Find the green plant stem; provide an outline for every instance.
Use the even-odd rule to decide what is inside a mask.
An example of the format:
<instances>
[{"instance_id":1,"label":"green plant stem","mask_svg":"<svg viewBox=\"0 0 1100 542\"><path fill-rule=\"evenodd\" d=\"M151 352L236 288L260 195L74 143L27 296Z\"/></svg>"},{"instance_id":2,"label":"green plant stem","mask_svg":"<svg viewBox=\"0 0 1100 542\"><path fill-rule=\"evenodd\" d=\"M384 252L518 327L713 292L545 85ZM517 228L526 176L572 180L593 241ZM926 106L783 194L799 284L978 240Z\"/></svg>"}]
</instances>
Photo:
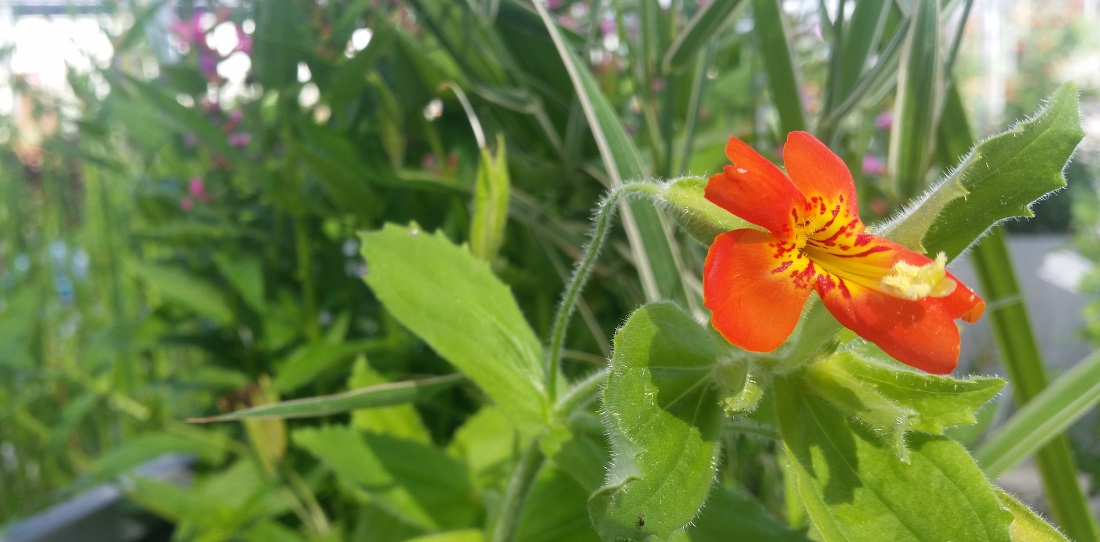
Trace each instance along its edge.
<instances>
[{"instance_id":1,"label":"green plant stem","mask_svg":"<svg viewBox=\"0 0 1100 542\"><path fill-rule=\"evenodd\" d=\"M991 308L988 317L1018 404L1022 407L1042 392L1048 382L1041 355L1020 292L1003 231L995 227L973 250L972 259L983 291ZM1063 434L1053 438L1036 453L1036 460L1053 517L1072 540L1100 540L1100 529L1078 485L1075 465L1067 437Z\"/></svg>"},{"instance_id":2,"label":"green plant stem","mask_svg":"<svg viewBox=\"0 0 1100 542\"><path fill-rule=\"evenodd\" d=\"M555 406L555 411L558 417L566 417L574 410L580 406L585 404L595 396L606 381L610 371L608 367L605 367L600 370L584 378L571 387L568 391Z\"/></svg>"},{"instance_id":3,"label":"green plant stem","mask_svg":"<svg viewBox=\"0 0 1100 542\"><path fill-rule=\"evenodd\" d=\"M291 210L292 225L295 241L296 263L296 274L301 284L305 317L305 328L306 336L313 342L319 340L322 335L318 321L317 296L313 280L312 254L311 239L307 228L306 211L299 202ZM294 193L301 193L302 180L294 145L288 145L286 157L287 161L287 167L288 183ZM289 127L284 127L283 135L289 142L294 136Z\"/></svg>"},{"instance_id":4,"label":"green plant stem","mask_svg":"<svg viewBox=\"0 0 1100 542\"><path fill-rule=\"evenodd\" d=\"M509 542L514 540L519 527L519 522L525 502L531 487L545 458L537 441L534 441L527 449L513 473L503 499L498 521L494 529L492 542Z\"/></svg>"},{"instance_id":5,"label":"green plant stem","mask_svg":"<svg viewBox=\"0 0 1100 542\"><path fill-rule=\"evenodd\" d=\"M554 319L551 331L545 378L550 403L556 402L556 385L565 333L570 318L575 309L579 295L588 279L606 238L619 200L628 195L646 193L656 195L660 189L655 185L647 183L628 183L613 189L599 204L590 238L584 249L563 295L561 303Z\"/></svg>"}]
</instances>

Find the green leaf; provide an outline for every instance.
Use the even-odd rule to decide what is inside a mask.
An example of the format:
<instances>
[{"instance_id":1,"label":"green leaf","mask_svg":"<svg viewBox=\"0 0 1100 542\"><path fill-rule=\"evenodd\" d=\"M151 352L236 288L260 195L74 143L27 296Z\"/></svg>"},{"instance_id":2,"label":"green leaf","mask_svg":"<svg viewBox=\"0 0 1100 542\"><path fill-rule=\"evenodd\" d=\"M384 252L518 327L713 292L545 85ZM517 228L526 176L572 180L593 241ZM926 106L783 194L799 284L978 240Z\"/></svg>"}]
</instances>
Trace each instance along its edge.
<instances>
[{"instance_id":1,"label":"green leaf","mask_svg":"<svg viewBox=\"0 0 1100 542\"><path fill-rule=\"evenodd\" d=\"M201 423L270 417L293 418L318 417L361 409L386 407L408 403L423 399L464 380L464 376L456 374L376 385L341 393L280 402L242 410L219 416L204 418L196 418L187 420L194 423Z\"/></svg>"},{"instance_id":2,"label":"green leaf","mask_svg":"<svg viewBox=\"0 0 1100 542\"><path fill-rule=\"evenodd\" d=\"M528 495L515 539L527 542L599 542L600 538L595 531L585 511L585 503L589 493L563 471L553 468L542 468Z\"/></svg>"},{"instance_id":3,"label":"green leaf","mask_svg":"<svg viewBox=\"0 0 1100 542\"><path fill-rule=\"evenodd\" d=\"M98 478L110 478L121 474L144 462L169 453L184 453L196 456L203 462L215 465L222 463L225 459L230 445L229 439L221 434L197 428L193 431L147 433L126 439L122 444L98 457L93 470Z\"/></svg>"},{"instance_id":4,"label":"green leaf","mask_svg":"<svg viewBox=\"0 0 1100 542\"><path fill-rule=\"evenodd\" d=\"M814 395L800 374L776 380L775 393L781 432L787 455L798 483L799 494L811 519L824 540L865 541L918 541L933 540L1008 541L1011 516L1002 509L992 487L960 444L941 436L910 432L907 443L910 450L907 462L899 461L893 448L861 422L852 419L831 403Z\"/></svg>"},{"instance_id":5,"label":"green leaf","mask_svg":"<svg viewBox=\"0 0 1100 542\"><path fill-rule=\"evenodd\" d=\"M707 179L691 177L686 177L672 181L661 186L660 196L679 225L700 242L709 246L719 234L736 229L752 227L749 223L737 217L731 213L706 199L704 195Z\"/></svg>"},{"instance_id":6,"label":"green leaf","mask_svg":"<svg viewBox=\"0 0 1100 542\"><path fill-rule=\"evenodd\" d=\"M604 478L604 467L608 462L609 454L601 435L593 436L581 431L560 426L554 426L538 442L544 454L557 468L570 475L589 494L595 491L602 485Z\"/></svg>"},{"instance_id":7,"label":"green leaf","mask_svg":"<svg viewBox=\"0 0 1100 542\"><path fill-rule=\"evenodd\" d=\"M301 4L293 0L271 0L257 4L256 28L252 58L253 69L260 83L267 89L276 90L297 84L298 62L309 53L303 30L308 27L302 23L308 18L300 9Z\"/></svg>"},{"instance_id":8,"label":"green leaf","mask_svg":"<svg viewBox=\"0 0 1100 542\"><path fill-rule=\"evenodd\" d=\"M862 357L851 351L844 351L810 364L806 370L806 385L818 396L829 401L836 408L861 421L887 439L903 461L907 458L906 436L910 430L941 436L948 426L975 424L977 410L998 393L1005 383L997 378L975 378L963 380L905 370Z\"/></svg>"},{"instance_id":9,"label":"green leaf","mask_svg":"<svg viewBox=\"0 0 1100 542\"><path fill-rule=\"evenodd\" d=\"M264 289L264 280L262 264L259 258L244 256L231 257L223 253L219 253L215 256L214 261L220 271L241 296L244 301L256 312L262 314L265 306Z\"/></svg>"},{"instance_id":10,"label":"green leaf","mask_svg":"<svg viewBox=\"0 0 1100 542\"><path fill-rule=\"evenodd\" d=\"M408 539L404 542L484 542L485 538L482 530L470 529L454 531L432 534Z\"/></svg>"},{"instance_id":11,"label":"green leaf","mask_svg":"<svg viewBox=\"0 0 1100 542\"><path fill-rule=\"evenodd\" d=\"M341 480L352 483L375 498L381 507L412 524L429 530L466 528L472 526L482 512L480 504L474 498L467 472L464 466L435 447L376 434L362 434L348 427L305 428L292 433L294 442L325 463Z\"/></svg>"},{"instance_id":12,"label":"green leaf","mask_svg":"<svg viewBox=\"0 0 1100 542\"><path fill-rule=\"evenodd\" d=\"M473 254L486 261L492 261L503 242L507 218L510 181L503 135L498 135L496 156L487 148L481 150L476 182L474 208L471 224L470 244Z\"/></svg>"},{"instance_id":13,"label":"green leaf","mask_svg":"<svg viewBox=\"0 0 1100 542\"><path fill-rule=\"evenodd\" d=\"M362 253L369 268L365 280L385 306L400 322L471 379L516 423L542 425L548 417L549 408L541 363L542 346L526 322L509 289L494 276L486 263L474 258L467 249L455 246L440 233L425 234L415 226L408 228L387 224L381 231L360 234Z\"/></svg>"},{"instance_id":14,"label":"green leaf","mask_svg":"<svg viewBox=\"0 0 1100 542\"><path fill-rule=\"evenodd\" d=\"M910 27L897 76L898 95L895 101L894 120L891 131L888 170L893 175L895 194L906 200L919 194L925 187L925 176L930 163L937 122L941 111L944 86L942 62L940 58L939 17L939 1L914 1Z\"/></svg>"},{"instance_id":15,"label":"green leaf","mask_svg":"<svg viewBox=\"0 0 1100 542\"><path fill-rule=\"evenodd\" d=\"M354 144L351 138L327 126L310 122L298 122L299 137L286 139L287 143L311 170L334 204L350 212L374 216L380 213L383 198L378 197L372 185L391 181L394 175L384 163L377 162L367 163L364 159L365 151Z\"/></svg>"},{"instance_id":16,"label":"green leaf","mask_svg":"<svg viewBox=\"0 0 1100 542\"><path fill-rule=\"evenodd\" d=\"M779 115L779 128L781 134L805 129L806 125L798 74L789 44L793 43L781 9L779 0L753 0L753 22L758 41L758 49L763 58L773 102Z\"/></svg>"},{"instance_id":17,"label":"green leaf","mask_svg":"<svg viewBox=\"0 0 1100 542\"><path fill-rule=\"evenodd\" d=\"M731 540L731 534L736 532L737 540L757 542L810 542L804 529L795 529L778 521L769 515L760 502L724 487L714 489L711 494L704 509L686 532L687 538L692 542L727 542Z\"/></svg>"},{"instance_id":18,"label":"green leaf","mask_svg":"<svg viewBox=\"0 0 1100 542\"><path fill-rule=\"evenodd\" d=\"M1033 215L1028 206L1045 195L1065 186L1062 170L1083 136L1078 111L1076 87L1070 83L1059 88L1048 100L1047 105L1032 118L1016 125L1013 129L979 143L949 176L891 223L876 230L892 239L906 240L907 246L913 247L911 239L921 239L928 253L945 252L950 260L961 253L993 225L1009 217ZM965 198L960 198L959 186L965 191Z\"/></svg>"},{"instance_id":19,"label":"green leaf","mask_svg":"<svg viewBox=\"0 0 1100 542\"><path fill-rule=\"evenodd\" d=\"M284 393L289 393L313 381L321 375L334 371L339 364L363 352L371 341L361 340L344 343L332 342L319 342L306 345L298 349L283 363L279 365L274 381L275 390Z\"/></svg>"},{"instance_id":20,"label":"green leaf","mask_svg":"<svg viewBox=\"0 0 1100 542\"><path fill-rule=\"evenodd\" d=\"M589 501L589 510L598 531L605 540L619 539L644 540L651 536L665 538L682 529L696 516L712 484L719 446L722 412L712 374L714 364L727 350L726 346L673 303L660 302L643 306L634 313L615 337L611 369L603 396L603 405L612 454L606 485L594 494Z\"/></svg>"},{"instance_id":21,"label":"green leaf","mask_svg":"<svg viewBox=\"0 0 1100 542\"><path fill-rule=\"evenodd\" d=\"M503 413L496 407L486 406L470 417L455 431L454 436L447 447L448 454L461 460L466 464L474 484L479 489L491 488L496 491L507 485L510 472L514 467L521 449L528 444L521 436Z\"/></svg>"},{"instance_id":22,"label":"green leaf","mask_svg":"<svg viewBox=\"0 0 1100 542\"><path fill-rule=\"evenodd\" d=\"M427 444L431 443L431 435L411 400L403 403L366 409L356 409L352 414L350 425L355 428L389 435L399 438ZM351 375L348 380L348 387L352 390L374 387L383 387L391 384L386 378L371 367L364 356L360 356L353 365ZM422 386L417 395L422 396L427 394ZM457 381L462 375L448 375ZM422 380L416 384L423 384Z\"/></svg>"},{"instance_id":23,"label":"green leaf","mask_svg":"<svg viewBox=\"0 0 1100 542\"><path fill-rule=\"evenodd\" d=\"M711 2L698 10L685 27L678 35L665 54L662 61L662 72L667 73L672 73L694 65L694 59L703 48L717 39L720 32L732 19L734 11L741 4L741 0L728 0L717 2Z\"/></svg>"},{"instance_id":24,"label":"green leaf","mask_svg":"<svg viewBox=\"0 0 1100 542\"><path fill-rule=\"evenodd\" d=\"M1093 354L1057 379L1022 407L977 450L975 457L988 475L995 478L1005 473L1067 429L1070 425L1090 411L1100 400L1100 354Z\"/></svg>"},{"instance_id":25,"label":"green leaf","mask_svg":"<svg viewBox=\"0 0 1100 542\"><path fill-rule=\"evenodd\" d=\"M166 299L189 309L199 315L207 317L222 325L229 325L234 318L233 312L229 307L222 292L209 282L181 269L156 264L132 262L130 268L135 275L147 282Z\"/></svg>"},{"instance_id":26,"label":"green leaf","mask_svg":"<svg viewBox=\"0 0 1100 542\"><path fill-rule=\"evenodd\" d=\"M1067 538L1055 528L1041 518L1033 511L1011 495L999 488L994 488L1002 506L1014 516L1010 529L1012 542L1070 542Z\"/></svg>"}]
</instances>

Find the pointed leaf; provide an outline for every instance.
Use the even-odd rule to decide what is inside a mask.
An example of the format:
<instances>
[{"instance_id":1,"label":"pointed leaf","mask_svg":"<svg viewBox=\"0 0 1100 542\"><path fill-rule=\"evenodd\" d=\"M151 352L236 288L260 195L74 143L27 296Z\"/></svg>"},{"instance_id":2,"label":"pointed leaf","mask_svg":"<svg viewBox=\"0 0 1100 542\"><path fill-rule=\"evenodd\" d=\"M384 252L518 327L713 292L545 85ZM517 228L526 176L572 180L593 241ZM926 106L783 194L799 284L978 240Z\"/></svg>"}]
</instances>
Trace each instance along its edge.
<instances>
[{"instance_id":1,"label":"pointed leaf","mask_svg":"<svg viewBox=\"0 0 1100 542\"><path fill-rule=\"evenodd\" d=\"M341 393L280 402L242 410L219 416L204 418L195 418L187 421L194 423L203 423L267 417L292 418L318 417L360 409L384 407L403 404L423 399L464 380L464 376L456 374L376 385Z\"/></svg>"},{"instance_id":2,"label":"pointed leaf","mask_svg":"<svg viewBox=\"0 0 1100 542\"><path fill-rule=\"evenodd\" d=\"M1011 515L1002 509L993 488L967 453L959 444L944 437L911 432L908 441L910 451L907 463L899 461L895 451L861 423L850 418L831 403L813 395L800 375L776 379L775 390L780 427L787 455L798 483L799 493L810 517L824 540L865 541L914 541L935 540L1008 541Z\"/></svg>"},{"instance_id":3,"label":"pointed leaf","mask_svg":"<svg viewBox=\"0 0 1100 542\"><path fill-rule=\"evenodd\" d=\"M1012 542L1069 542L1069 539L1010 494L999 488L995 489L1002 506L1014 516L1010 529Z\"/></svg>"},{"instance_id":4,"label":"pointed leaf","mask_svg":"<svg viewBox=\"0 0 1100 542\"><path fill-rule=\"evenodd\" d=\"M990 227L1003 219L1016 216L1032 216L1028 206L1045 195L1065 186L1062 170L1084 134L1080 126L1076 86L1067 84L1058 89L1048 100L1046 106L1030 119L1016 125L1013 129L980 143L946 179L897 219L876 231L887 233L887 238L903 240L920 239L928 253L945 252L950 260L961 253ZM940 192L951 192L945 201ZM964 198L959 191L959 187L966 191Z\"/></svg>"},{"instance_id":5,"label":"pointed leaf","mask_svg":"<svg viewBox=\"0 0 1100 542\"><path fill-rule=\"evenodd\" d=\"M594 494L589 501L589 510L598 531L605 540L619 539L645 540L652 535L663 538L683 529L694 517L705 500L713 480L719 445L722 411L711 375L715 362L728 348L673 303L661 302L643 306L634 313L615 337L611 369L603 395L605 419L612 449L612 459L605 486Z\"/></svg>"},{"instance_id":6,"label":"pointed leaf","mask_svg":"<svg viewBox=\"0 0 1100 542\"><path fill-rule=\"evenodd\" d=\"M1005 383L1002 379L977 377L964 380L905 370L863 357L852 351L844 351L809 366L806 373L807 383L817 394L833 403L835 407L865 422L877 431L893 435L891 441L903 446L905 433L912 430L941 436L948 426L975 424L977 410L997 394Z\"/></svg>"},{"instance_id":7,"label":"pointed leaf","mask_svg":"<svg viewBox=\"0 0 1100 542\"><path fill-rule=\"evenodd\" d=\"M543 347L525 320L510 291L489 269L488 264L473 257L466 248L455 246L440 233L425 234L415 226L408 228L388 224L382 230L361 234L362 252L368 267L366 281L388 310L404 325L481 387L514 422L542 424L547 419L548 407L541 363Z\"/></svg>"},{"instance_id":8,"label":"pointed leaf","mask_svg":"<svg viewBox=\"0 0 1100 542\"><path fill-rule=\"evenodd\" d=\"M481 149L476 182L474 208L471 224L470 244L473 254L486 261L492 261L504 240L505 229L508 211L510 181L503 135L498 135L496 152L495 156L488 148Z\"/></svg>"}]
</instances>

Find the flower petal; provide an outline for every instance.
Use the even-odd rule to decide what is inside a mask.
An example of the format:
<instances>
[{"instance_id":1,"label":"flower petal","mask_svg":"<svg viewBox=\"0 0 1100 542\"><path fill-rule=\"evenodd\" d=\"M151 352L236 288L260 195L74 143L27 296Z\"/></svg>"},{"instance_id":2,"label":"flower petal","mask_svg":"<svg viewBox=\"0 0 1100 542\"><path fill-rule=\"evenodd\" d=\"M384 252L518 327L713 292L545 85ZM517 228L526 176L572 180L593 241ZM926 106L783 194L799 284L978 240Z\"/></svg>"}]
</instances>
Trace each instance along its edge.
<instances>
[{"instance_id":1,"label":"flower petal","mask_svg":"<svg viewBox=\"0 0 1100 542\"><path fill-rule=\"evenodd\" d=\"M841 196L844 202L854 206L858 200L853 179L849 169L843 160L839 157L824 144L809 133L796 131L790 133L783 149L783 161L790 179L806 197L823 196L830 202L837 202Z\"/></svg>"},{"instance_id":2,"label":"flower petal","mask_svg":"<svg viewBox=\"0 0 1100 542\"><path fill-rule=\"evenodd\" d=\"M941 299L940 302L946 312L953 318L960 318L967 322L971 323L977 321L984 312L985 304L983 300L948 271L947 277L955 281L956 287L954 291L949 295Z\"/></svg>"},{"instance_id":3,"label":"flower petal","mask_svg":"<svg viewBox=\"0 0 1100 542\"><path fill-rule=\"evenodd\" d=\"M743 142L731 136L726 148L727 155L734 165L725 167L723 172L711 177L705 189L705 198L740 218L766 229L783 238L788 237L793 230L795 214L802 212L806 205L806 200L802 194L780 169Z\"/></svg>"},{"instance_id":4,"label":"flower petal","mask_svg":"<svg viewBox=\"0 0 1100 542\"><path fill-rule=\"evenodd\" d=\"M960 346L959 332L954 320L938 298L929 298L913 301L893 297L864 286L822 274L819 278L817 290L826 307L841 324L884 350L887 354L908 365L932 374L948 374L957 366Z\"/></svg>"},{"instance_id":5,"label":"flower petal","mask_svg":"<svg viewBox=\"0 0 1100 542\"><path fill-rule=\"evenodd\" d=\"M814 273L813 264L789 244L785 245L774 236L753 229L739 229L719 235L711 246L705 264L703 281L704 305L712 311L712 324L729 342L746 350L761 352L774 350L788 338L796 325L803 307L813 286L813 281L805 279Z\"/></svg>"}]
</instances>

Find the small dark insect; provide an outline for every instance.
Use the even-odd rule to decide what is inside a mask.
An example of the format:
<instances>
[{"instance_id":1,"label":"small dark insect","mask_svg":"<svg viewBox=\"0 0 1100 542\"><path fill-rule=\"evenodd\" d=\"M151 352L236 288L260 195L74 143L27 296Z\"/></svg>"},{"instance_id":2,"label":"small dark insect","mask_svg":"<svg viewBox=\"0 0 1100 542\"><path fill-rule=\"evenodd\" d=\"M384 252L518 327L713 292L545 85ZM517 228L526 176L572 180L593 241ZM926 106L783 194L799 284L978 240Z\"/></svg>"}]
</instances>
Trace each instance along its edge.
<instances>
[{"instance_id":1,"label":"small dark insect","mask_svg":"<svg viewBox=\"0 0 1100 542\"><path fill-rule=\"evenodd\" d=\"M638 516L638 518L636 524L637 528L643 528L645 525L645 518L644 514Z\"/></svg>"}]
</instances>

